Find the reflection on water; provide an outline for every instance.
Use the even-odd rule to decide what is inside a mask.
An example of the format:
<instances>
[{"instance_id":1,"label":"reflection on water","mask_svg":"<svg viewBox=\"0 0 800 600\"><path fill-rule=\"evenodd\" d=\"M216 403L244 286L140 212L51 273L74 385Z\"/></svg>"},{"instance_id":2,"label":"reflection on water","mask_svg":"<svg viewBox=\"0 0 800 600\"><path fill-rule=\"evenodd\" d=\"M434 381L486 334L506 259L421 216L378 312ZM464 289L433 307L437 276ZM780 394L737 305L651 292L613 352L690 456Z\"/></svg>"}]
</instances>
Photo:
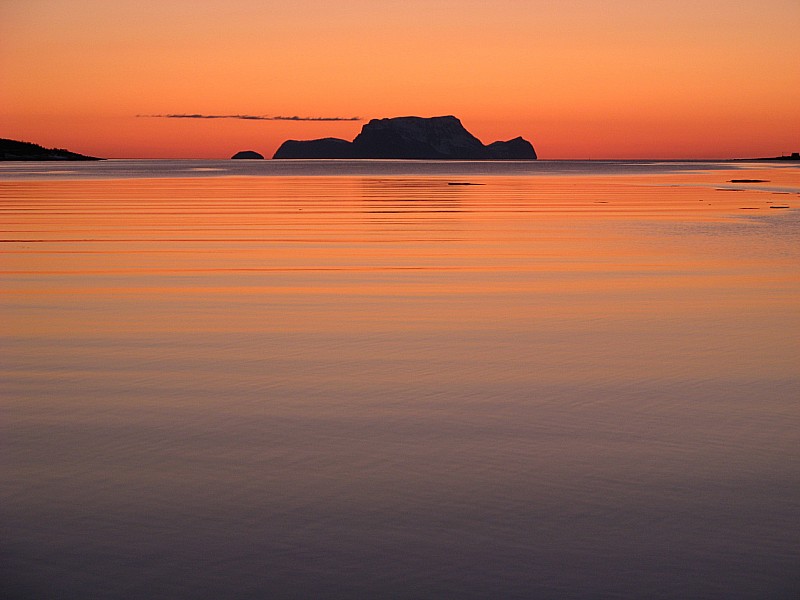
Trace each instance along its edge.
<instances>
[{"instance_id":1,"label":"reflection on water","mask_svg":"<svg viewBox=\"0 0 800 600\"><path fill-rule=\"evenodd\" d=\"M800 221L797 195L777 196L790 210L769 210L775 194L743 185L737 194L717 190L733 177L723 171L536 177L463 172L430 175L420 173L325 177L229 177L0 181L3 453L0 506L2 577L12 597L107 598L563 598L640 597L797 598L800 537L793 526L800 508L800 343ZM800 186L797 169L757 169L752 175L788 190Z\"/></svg>"}]
</instances>

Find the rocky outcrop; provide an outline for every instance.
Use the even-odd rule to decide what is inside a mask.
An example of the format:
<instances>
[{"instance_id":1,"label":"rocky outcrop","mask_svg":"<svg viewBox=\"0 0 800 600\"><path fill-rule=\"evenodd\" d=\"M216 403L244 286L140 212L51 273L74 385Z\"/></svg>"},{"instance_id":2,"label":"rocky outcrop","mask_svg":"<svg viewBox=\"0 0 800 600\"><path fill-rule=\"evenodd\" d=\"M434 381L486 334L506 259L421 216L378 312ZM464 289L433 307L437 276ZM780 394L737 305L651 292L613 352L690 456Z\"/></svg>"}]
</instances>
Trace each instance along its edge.
<instances>
[{"instance_id":1,"label":"rocky outcrop","mask_svg":"<svg viewBox=\"0 0 800 600\"><path fill-rule=\"evenodd\" d=\"M487 148L493 159L506 160L513 160L529 158L536 158L535 150L530 142L521 137L517 137L507 141L499 141L489 144Z\"/></svg>"},{"instance_id":2,"label":"rocky outcrop","mask_svg":"<svg viewBox=\"0 0 800 600\"><path fill-rule=\"evenodd\" d=\"M453 116L431 117L433 118L409 117L374 119L363 126L361 133L351 142L336 138L328 138L304 141L288 140L279 147L273 158L278 159L294 158L299 159L334 158L446 160L533 160L537 157L533 146L521 136L505 142L495 142L487 147L463 127L459 119Z\"/></svg>"},{"instance_id":3,"label":"rocky outcrop","mask_svg":"<svg viewBox=\"0 0 800 600\"><path fill-rule=\"evenodd\" d=\"M309 141L288 140L281 145L273 158L294 159L330 159L355 158L353 147L353 143L339 138L324 138Z\"/></svg>"},{"instance_id":4,"label":"rocky outcrop","mask_svg":"<svg viewBox=\"0 0 800 600\"><path fill-rule=\"evenodd\" d=\"M240 151L233 155L230 159L264 159L264 156L257 152L250 150L246 150L244 151Z\"/></svg>"},{"instance_id":5,"label":"rocky outcrop","mask_svg":"<svg viewBox=\"0 0 800 600\"><path fill-rule=\"evenodd\" d=\"M457 118L451 116L430 118L410 117L375 119L366 124L359 135L353 140L353 145L360 158L419 159L480 159L486 157L486 149L480 141L465 129Z\"/></svg>"},{"instance_id":6,"label":"rocky outcrop","mask_svg":"<svg viewBox=\"0 0 800 600\"><path fill-rule=\"evenodd\" d=\"M103 160L98 158L83 155L57 148L49 149L36 144L8 139L0 138L0 161L76 161Z\"/></svg>"}]
</instances>

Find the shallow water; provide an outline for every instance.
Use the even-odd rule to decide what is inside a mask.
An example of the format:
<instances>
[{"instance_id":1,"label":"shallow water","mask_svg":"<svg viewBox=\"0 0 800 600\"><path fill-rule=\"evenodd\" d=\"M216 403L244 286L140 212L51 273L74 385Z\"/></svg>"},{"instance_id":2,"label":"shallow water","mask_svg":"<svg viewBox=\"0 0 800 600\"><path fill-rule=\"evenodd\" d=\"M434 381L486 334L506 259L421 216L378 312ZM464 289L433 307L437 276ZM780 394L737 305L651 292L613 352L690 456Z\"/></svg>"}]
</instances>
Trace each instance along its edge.
<instances>
[{"instance_id":1,"label":"shallow water","mask_svg":"<svg viewBox=\"0 0 800 600\"><path fill-rule=\"evenodd\" d=\"M0 264L2 440L0 507L1 578L7 597L110 598L642 598L796 598L800 590L800 537L794 524L800 511L800 168L765 164L626 163L531 165L355 162L271 163L109 161L83 165L2 165L0 172ZM734 178L764 179L766 183L732 184Z\"/></svg>"}]
</instances>

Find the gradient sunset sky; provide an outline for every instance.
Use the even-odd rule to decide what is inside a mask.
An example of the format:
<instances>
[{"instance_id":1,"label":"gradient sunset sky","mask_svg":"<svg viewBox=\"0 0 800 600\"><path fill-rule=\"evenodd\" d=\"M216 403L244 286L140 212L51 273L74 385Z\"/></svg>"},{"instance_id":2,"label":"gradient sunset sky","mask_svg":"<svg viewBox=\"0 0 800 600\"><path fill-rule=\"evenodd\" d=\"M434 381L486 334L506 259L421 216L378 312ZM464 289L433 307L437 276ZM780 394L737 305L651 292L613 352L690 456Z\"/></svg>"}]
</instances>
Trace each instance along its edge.
<instances>
[{"instance_id":1,"label":"gradient sunset sky","mask_svg":"<svg viewBox=\"0 0 800 600\"><path fill-rule=\"evenodd\" d=\"M541 158L717 158L771 156L800 150L800 0L558 0L426 0L296 0L289 2L254 0L0 0L0 136L111 158L226 158L241 149L254 149L270 157L282 140L333 136L352 139L369 118L409 115L430 116L452 114L485 143L521 135L532 141ZM323 117L332 119L358 117L363 121L168 118L175 114Z\"/></svg>"}]
</instances>

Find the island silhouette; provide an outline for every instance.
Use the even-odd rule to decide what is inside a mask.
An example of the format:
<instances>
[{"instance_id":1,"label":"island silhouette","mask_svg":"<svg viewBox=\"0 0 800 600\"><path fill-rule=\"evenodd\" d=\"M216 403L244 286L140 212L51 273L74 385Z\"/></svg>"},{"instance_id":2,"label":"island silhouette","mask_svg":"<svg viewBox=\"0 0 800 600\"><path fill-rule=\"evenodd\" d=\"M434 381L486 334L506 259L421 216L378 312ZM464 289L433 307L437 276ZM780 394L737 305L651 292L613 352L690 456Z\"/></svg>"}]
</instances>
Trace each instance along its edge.
<instances>
[{"instance_id":1,"label":"island silhouette","mask_svg":"<svg viewBox=\"0 0 800 600\"><path fill-rule=\"evenodd\" d=\"M231 159L240 159L251 160L255 159L257 160L264 159L264 156L257 152L252 150L244 150L238 152L231 157Z\"/></svg>"},{"instance_id":2,"label":"island silhouette","mask_svg":"<svg viewBox=\"0 0 800 600\"><path fill-rule=\"evenodd\" d=\"M32 143L2 138L0 138L0 160L11 161L77 161L102 160L102 159L83 155L63 149L54 148L50 149Z\"/></svg>"},{"instance_id":3,"label":"island silhouette","mask_svg":"<svg viewBox=\"0 0 800 600\"><path fill-rule=\"evenodd\" d=\"M408 159L431 160L535 160L537 156L532 144L521 137L505 141L499 141L486 145L464 128L460 120L453 115L426 118L414 116L374 119L370 120L352 142L338 138L327 138L308 140L286 140L274 154L273 159Z\"/></svg>"}]
</instances>

